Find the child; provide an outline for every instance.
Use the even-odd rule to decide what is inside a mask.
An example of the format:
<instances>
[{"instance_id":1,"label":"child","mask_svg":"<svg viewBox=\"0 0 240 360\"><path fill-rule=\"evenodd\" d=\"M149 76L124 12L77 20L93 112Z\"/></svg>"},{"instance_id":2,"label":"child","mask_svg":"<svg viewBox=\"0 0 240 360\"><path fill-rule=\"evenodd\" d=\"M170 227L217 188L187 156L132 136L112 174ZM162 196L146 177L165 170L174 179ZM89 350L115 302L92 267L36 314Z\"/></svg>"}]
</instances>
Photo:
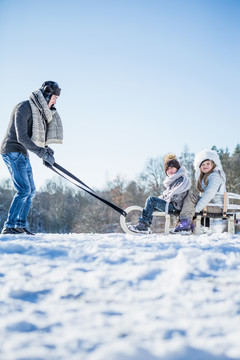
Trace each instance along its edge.
<instances>
[{"instance_id":1,"label":"child","mask_svg":"<svg viewBox=\"0 0 240 360\"><path fill-rule=\"evenodd\" d=\"M184 200L183 206L180 215L180 224L174 229L173 233L176 233L190 231L192 230L192 225L191 225L194 214L202 211L206 207L209 202L214 203L223 203L224 192L226 191L225 182L226 184L226 177L221 164L220 159L216 151L212 150L203 150L195 156L194 164L196 181L197 181L197 188L202 194L201 198L198 194L189 193Z\"/></svg>"},{"instance_id":2,"label":"child","mask_svg":"<svg viewBox=\"0 0 240 360\"><path fill-rule=\"evenodd\" d=\"M152 222L152 215L155 210L168 213L179 213L182 207L183 201L187 194L191 186L191 181L187 175L187 171L185 167L181 167L179 163L176 158L175 154L169 153L164 158L164 169L167 176L164 182L166 189L163 193L161 197L149 197L146 202L145 207L142 212L142 217L139 218L139 224L135 226L130 224L129 228L130 230L137 233L150 234L151 232L150 226Z\"/></svg>"}]
</instances>

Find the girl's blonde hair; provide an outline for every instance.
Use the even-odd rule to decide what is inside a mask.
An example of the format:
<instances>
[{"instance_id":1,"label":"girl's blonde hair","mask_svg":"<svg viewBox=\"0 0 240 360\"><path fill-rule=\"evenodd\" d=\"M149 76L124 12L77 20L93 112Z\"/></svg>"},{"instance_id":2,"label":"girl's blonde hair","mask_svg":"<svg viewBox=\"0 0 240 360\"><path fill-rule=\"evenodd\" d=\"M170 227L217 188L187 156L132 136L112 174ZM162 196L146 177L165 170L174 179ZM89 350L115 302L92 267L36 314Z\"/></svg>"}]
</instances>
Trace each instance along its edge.
<instances>
[{"instance_id":1,"label":"girl's blonde hair","mask_svg":"<svg viewBox=\"0 0 240 360\"><path fill-rule=\"evenodd\" d=\"M200 169L200 175L197 182L197 189L201 192L203 192L204 191L202 187L202 180L204 181L204 185L207 186L208 182L208 178L211 173L212 173L216 166L217 165L213 162L215 161L210 160L212 164L212 169L208 172L204 174ZM203 163L205 161L204 159ZM200 165L201 166L202 162Z\"/></svg>"}]
</instances>

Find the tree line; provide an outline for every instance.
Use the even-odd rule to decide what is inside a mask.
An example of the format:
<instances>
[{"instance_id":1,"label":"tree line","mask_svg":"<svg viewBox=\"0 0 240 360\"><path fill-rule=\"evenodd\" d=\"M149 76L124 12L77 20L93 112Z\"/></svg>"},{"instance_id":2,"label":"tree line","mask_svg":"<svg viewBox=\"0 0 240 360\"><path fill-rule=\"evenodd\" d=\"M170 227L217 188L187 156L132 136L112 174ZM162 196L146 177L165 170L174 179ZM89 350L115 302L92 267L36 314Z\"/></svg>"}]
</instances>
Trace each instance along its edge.
<instances>
[{"instance_id":1,"label":"tree line","mask_svg":"<svg viewBox=\"0 0 240 360\"><path fill-rule=\"evenodd\" d=\"M66 181L60 178L56 180L48 180L42 188L36 194L28 218L30 229L35 232L48 233L100 233L121 232L119 221L119 213L109 207L98 200L78 189L68 185ZM164 172L163 156L148 159L144 170L138 175L137 180L127 181L119 176L112 181L107 183L104 190L95 193L115 204L123 209L131 205L138 205L143 207L148 196L159 196L165 189L163 183L166 176ZM240 194L240 144L238 144L231 155L227 149L217 149L216 145L211 148L217 151L220 157L227 180L227 191L238 193ZM3 224L6 219L9 207L15 192L12 186L11 180L7 179L0 184L0 226L3 227ZM181 165L186 167L192 182L192 188L195 188L195 183L193 163L195 154L190 152L187 145L178 158Z\"/></svg>"}]
</instances>

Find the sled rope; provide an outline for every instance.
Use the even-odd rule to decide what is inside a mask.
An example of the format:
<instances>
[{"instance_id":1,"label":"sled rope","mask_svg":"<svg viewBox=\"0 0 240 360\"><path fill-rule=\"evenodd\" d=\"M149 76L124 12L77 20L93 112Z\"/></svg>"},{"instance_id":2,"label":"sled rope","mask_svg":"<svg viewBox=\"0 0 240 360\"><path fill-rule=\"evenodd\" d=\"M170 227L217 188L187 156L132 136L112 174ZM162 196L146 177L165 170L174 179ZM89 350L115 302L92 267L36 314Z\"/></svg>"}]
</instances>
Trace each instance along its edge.
<instances>
[{"instance_id":1,"label":"sled rope","mask_svg":"<svg viewBox=\"0 0 240 360\"><path fill-rule=\"evenodd\" d=\"M96 198L107 205L115 210L125 217L126 217L127 213L122 209L109 201L99 196L88 186L74 175L55 162L52 167L50 164L45 163L46 166L59 175L79 188L83 190L89 194L90 195ZM72 179L68 178L61 173L63 173L66 175ZM71 180L71 179L75 180L78 184L77 184Z\"/></svg>"}]
</instances>

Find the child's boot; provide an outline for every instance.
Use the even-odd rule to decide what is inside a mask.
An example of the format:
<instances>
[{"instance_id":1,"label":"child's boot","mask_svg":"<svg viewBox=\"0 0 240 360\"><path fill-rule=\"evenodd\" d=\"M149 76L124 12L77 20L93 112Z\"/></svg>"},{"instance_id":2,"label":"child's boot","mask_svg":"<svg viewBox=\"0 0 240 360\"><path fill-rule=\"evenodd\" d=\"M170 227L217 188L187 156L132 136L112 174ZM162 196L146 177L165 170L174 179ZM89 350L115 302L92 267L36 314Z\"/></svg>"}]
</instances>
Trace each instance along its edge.
<instances>
[{"instance_id":1,"label":"child's boot","mask_svg":"<svg viewBox=\"0 0 240 360\"><path fill-rule=\"evenodd\" d=\"M141 222L140 221L138 225L130 225L128 226L129 230L133 231L131 232L146 234L151 234L152 232L150 228L146 223Z\"/></svg>"},{"instance_id":2,"label":"child's boot","mask_svg":"<svg viewBox=\"0 0 240 360\"><path fill-rule=\"evenodd\" d=\"M190 219L181 219L179 224L175 229L170 231L170 233L175 234L191 234L192 230L193 230L192 225L192 220Z\"/></svg>"}]
</instances>

